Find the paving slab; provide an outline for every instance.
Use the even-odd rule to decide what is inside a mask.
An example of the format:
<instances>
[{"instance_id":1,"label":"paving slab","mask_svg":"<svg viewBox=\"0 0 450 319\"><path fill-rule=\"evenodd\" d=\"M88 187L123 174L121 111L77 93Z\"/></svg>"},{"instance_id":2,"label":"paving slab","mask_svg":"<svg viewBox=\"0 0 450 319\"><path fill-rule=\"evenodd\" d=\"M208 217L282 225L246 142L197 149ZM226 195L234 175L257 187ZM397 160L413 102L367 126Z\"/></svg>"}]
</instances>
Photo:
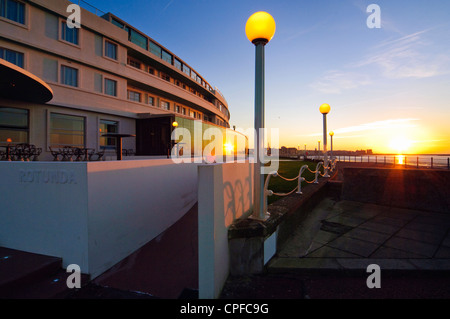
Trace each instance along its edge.
<instances>
[{"instance_id":1,"label":"paving slab","mask_svg":"<svg viewBox=\"0 0 450 319\"><path fill-rule=\"evenodd\" d=\"M332 241L338 237L339 237L339 234L322 230L319 230L315 237L314 236L314 241L322 244L326 244Z\"/></svg>"},{"instance_id":2,"label":"paving slab","mask_svg":"<svg viewBox=\"0 0 450 319\"><path fill-rule=\"evenodd\" d=\"M353 227L355 227L367 221L367 219L366 218L362 218L345 216L344 217L341 213L340 215L330 218L327 219L327 221L337 223L348 226Z\"/></svg>"},{"instance_id":3,"label":"paving slab","mask_svg":"<svg viewBox=\"0 0 450 319\"><path fill-rule=\"evenodd\" d=\"M371 253L375 251L378 247L377 244L348 237L342 236L328 244L328 246L342 250L362 257L369 257Z\"/></svg>"},{"instance_id":4,"label":"paving slab","mask_svg":"<svg viewBox=\"0 0 450 319\"><path fill-rule=\"evenodd\" d=\"M370 220L373 222L388 225L399 226L399 227L403 226L408 223L408 221L404 219L400 219L391 217L389 216L383 215L381 216L377 216Z\"/></svg>"},{"instance_id":5,"label":"paving slab","mask_svg":"<svg viewBox=\"0 0 450 319\"><path fill-rule=\"evenodd\" d=\"M391 235L389 234L377 232L361 228L356 228L344 234L343 236L366 241L377 244L381 244L385 242Z\"/></svg>"},{"instance_id":6,"label":"paving slab","mask_svg":"<svg viewBox=\"0 0 450 319\"><path fill-rule=\"evenodd\" d=\"M418 221L415 220L417 219L415 219L410 222L403 227L406 229L416 230L420 231L427 232L444 234L448 231L450 226L443 224L429 224Z\"/></svg>"},{"instance_id":7,"label":"paving slab","mask_svg":"<svg viewBox=\"0 0 450 319\"><path fill-rule=\"evenodd\" d=\"M304 258L306 259L319 258L332 258L336 257L349 258L359 258L360 256L356 254L339 249L327 246L324 246L307 255L308 258Z\"/></svg>"},{"instance_id":8,"label":"paving slab","mask_svg":"<svg viewBox=\"0 0 450 319\"><path fill-rule=\"evenodd\" d=\"M438 246L409 239L400 237L394 236L385 243L384 242L384 246L393 248L426 256L432 258L438 247Z\"/></svg>"},{"instance_id":9,"label":"paving slab","mask_svg":"<svg viewBox=\"0 0 450 319\"><path fill-rule=\"evenodd\" d=\"M442 243L443 246L450 247L450 233L448 233Z\"/></svg>"},{"instance_id":10,"label":"paving slab","mask_svg":"<svg viewBox=\"0 0 450 319\"><path fill-rule=\"evenodd\" d=\"M434 256L434 258L449 258L450 260L450 247L442 246L438 249L438 250Z\"/></svg>"},{"instance_id":11,"label":"paving slab","mask_svg":"<svg viewBox=\"0 0 450 319\"><path fill-rule=\"evenodd\" d=\"M441 243L444 238L444 234L437 232L439 233L423 232L418 230L404 229L400 229L395 235L395 236L414 240L426 243L428 243L436 245L440 243Z\"/></svg>"},{"instance_id":12,"label":"paving slab","mask_svg":"<svg viewBox=\"0 0 450 319\"><path fill-rule=\"evenodd\" d=\"M402 228L401 227L401 226L382 224L370 220L358 226L361 228L377 232L389 234L391 235L395 233Z\"/></svg>"},{"instance_id":13,"label":"paving slab","mask_svg":"<svg viewBox=\"0 0 450 319\"><path fill-rule=\"evenodd\" d=\"M381 246L369 257L372 259L378 259L376 258L385 259L402 259L417 258L428 258L427 256L418 254L417 253L401 250L394 248L389 247Z\"/></svg>"}]
</instances>

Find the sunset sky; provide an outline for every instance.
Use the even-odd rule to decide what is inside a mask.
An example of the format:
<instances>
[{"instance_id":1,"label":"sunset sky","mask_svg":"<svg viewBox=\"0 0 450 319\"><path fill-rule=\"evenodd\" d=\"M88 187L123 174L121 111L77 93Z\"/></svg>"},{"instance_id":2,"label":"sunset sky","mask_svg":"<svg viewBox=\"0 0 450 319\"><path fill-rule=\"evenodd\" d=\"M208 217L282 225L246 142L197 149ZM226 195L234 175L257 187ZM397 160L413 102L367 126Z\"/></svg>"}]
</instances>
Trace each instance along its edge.
<instances>
[{"instance_id":1,"label":"sunset sky","mask_svg":"<svg viewBox=\"0 0 450 319\"><path fill-rule=\"evenodd\" d=\"M231 114L230 125L244 130L254 126L254 47L245 36L245 24L249 16L257 11L266 11L274 17L277 29L274 38L266 47L266 107L265 111L266 127L279 129L280 146L314 149L322 138L322 117L318 107L323 103L330 104L331 110L327 117L329 130L334 130L334 149L371 149L375 152L401 153L450 153L450 0L393 0L385 1L341 0L279 0L275 1L253 0L88 0L90 4L106 12L111 12L145 33L166 47L188 63L213 86L217 86L227 100ZM381 28L368 28L366 21L370 14L365 11L370 3L378 4L381 10Z\"/></svg>"}]
</instances>

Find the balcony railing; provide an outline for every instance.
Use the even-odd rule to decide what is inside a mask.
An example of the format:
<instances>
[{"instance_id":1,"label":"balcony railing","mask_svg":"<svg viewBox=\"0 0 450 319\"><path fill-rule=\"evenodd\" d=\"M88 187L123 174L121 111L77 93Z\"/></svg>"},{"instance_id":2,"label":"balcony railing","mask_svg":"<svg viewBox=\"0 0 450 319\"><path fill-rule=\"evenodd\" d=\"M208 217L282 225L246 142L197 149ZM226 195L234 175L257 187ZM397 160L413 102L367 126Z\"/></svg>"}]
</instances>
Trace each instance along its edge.
<instances>
[{"instance_id":1,"label":"balcony railing","mask_svg":"<svg viewBox=\"0 0 450 319\"><path fill-rule=\"evenodd\" d=\"M85 1L81 0L72 0L73 3L77 4L81 7L87 10L92 13L96 14L98 16L102 16L106 14L107 13L97 8Z\"/></svg>"}]
</instances>

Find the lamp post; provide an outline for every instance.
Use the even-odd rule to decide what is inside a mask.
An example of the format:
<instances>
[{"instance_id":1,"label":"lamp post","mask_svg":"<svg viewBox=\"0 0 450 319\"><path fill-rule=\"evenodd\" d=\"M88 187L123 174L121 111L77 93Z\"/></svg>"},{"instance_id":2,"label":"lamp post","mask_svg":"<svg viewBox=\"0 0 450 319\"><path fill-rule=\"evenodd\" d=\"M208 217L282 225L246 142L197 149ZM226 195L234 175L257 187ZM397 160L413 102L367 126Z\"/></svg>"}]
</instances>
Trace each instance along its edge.
<instances>
[{"instance_id":1,"label":"lamp post","mask_svg":"<svg viewBox=\"0 0 450 319\"><path fill-rule=\"evenodd\" d=\"M264 137L263 132L264 126L264 46L273 38L276 28L275 21L271 15L263 11L259 11L250 16L246 23L245 30L247 38L255 45L255 115L254 123L255 135L254 159L255 161L254 170L254 193L253 198L254 208L252 218L263 220L267 218L267 212L265 210L264 181L264 176L261 171L261 161L260 156L264 156Z\"/></svg>"},{"instance_id":2,"label":"lamp post","mask_svg":"<svg viewBox=\"0 0 450 319\"><path fill-rule=\"evenodd\" d=\"M329 113L330 109L330 105L329 105L325 103L320 106L319 110L323 115L323 135L324 161L324 177L329 177L328 170L328 166L327 147L327 130L326 115Z\"/></svg>"},{"instance_id":3,"label":"lamp post","mask_svg":"<svg viewBox=\"0 0 450 319\"><path fill-rule=\"evenodd\" d=\"M331 153L331 160L333 160L333 140L334 132L332 131L331 130L329 134L330 136L330 145L331 151L330 149Z\"/></svg>"},{"instance_id":4,"label":"lamp post","mask_svg":"<svg viewBox=\"0 0 450 319\"><path fill-rule=\"evenodd\" d=\"M10 143L12 143L12 139L11 138L7 138L7 140L6 140L8 144L7 143L6 149L6 153L7 161L11 161L11 157L10 150L11 146Z\"/></svg>"},{"instance_id":5,"label":"lamp post","mask_svg":"<svg viewBox=\"0 0 450 319\"><path fill-rule=\"evenodd\" d=\"M318 144L317 154L318 158L320 157L319 153L320 155L320 141L319 139Z\"/></svg>"},{"instance_id":6,"label":"lamp post","mask_svg":"<svg viewBox=\"0 0 450 319\"><path fill-rule=\"evenodd\" d=\"M175 143L175 140L174 142L176 145L176 152L177 152L176 156L178 159L179 155L179 146L178 144L180 143ZM178 123L177 121L173 121L172 124L173 129L176 129L178 127ZM169 150L169 155L171 151L172 150Z\"/></svg>"}]
</instances>

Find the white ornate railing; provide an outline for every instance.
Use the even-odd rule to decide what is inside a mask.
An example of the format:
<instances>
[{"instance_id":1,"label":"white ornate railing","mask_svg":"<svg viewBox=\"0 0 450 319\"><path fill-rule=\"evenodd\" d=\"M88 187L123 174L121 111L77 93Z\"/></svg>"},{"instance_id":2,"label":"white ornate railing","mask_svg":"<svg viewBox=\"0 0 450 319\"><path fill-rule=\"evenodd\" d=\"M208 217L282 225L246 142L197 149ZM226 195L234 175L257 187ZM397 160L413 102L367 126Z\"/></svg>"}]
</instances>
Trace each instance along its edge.
<instances>
[{"instance_id":1,"label":"white ornate railing","mask_svg":"<svg viewBox=\"0 0 450 319\"><path fill-rule=\"evenodd\" d=\"M316 168L313 172L308 165L304 165L300 168L299 173L296 177L292 178L287 178L282 176L276 171L269 173L265 181L264 188L264 204L265 206L263 211L267 212L267 197L272 195L281 196L287 196L292 194L296 191L297 194L302 194L301 188L301 184L303 181L310 184L319 184L318 180L319 176L324 177L329 177L328 172L334 172L336 165L336 159L328 160L328 165L324 166L322 161L317 163ZM291 191L287 193L277 193L273 191L268 189L271 177L278 177L286 181L292 181L297 180L298 182L296 187ZM307 170L315 175L315 179L311 181L306 180L302 175ZM325 168L324 169L324 173L319 172L321 167Z\"/></svg>"}]
</instances>

